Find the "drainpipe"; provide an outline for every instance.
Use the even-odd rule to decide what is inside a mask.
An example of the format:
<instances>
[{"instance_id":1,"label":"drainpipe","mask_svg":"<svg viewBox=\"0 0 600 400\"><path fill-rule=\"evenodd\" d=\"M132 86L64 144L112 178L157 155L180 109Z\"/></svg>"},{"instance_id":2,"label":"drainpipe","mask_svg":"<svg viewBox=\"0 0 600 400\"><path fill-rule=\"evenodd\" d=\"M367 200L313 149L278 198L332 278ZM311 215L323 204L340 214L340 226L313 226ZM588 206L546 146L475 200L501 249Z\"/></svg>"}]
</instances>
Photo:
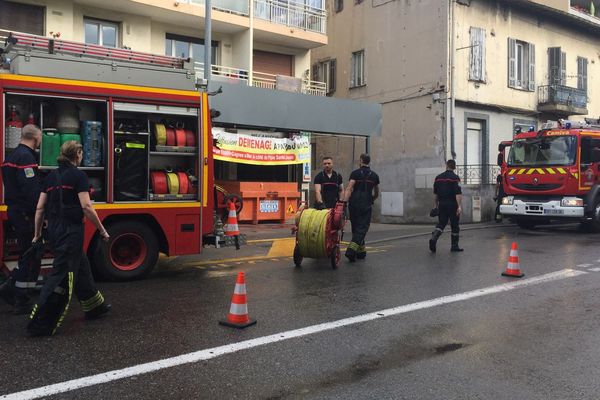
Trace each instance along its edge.
<instances>
[{"instance_id":1,"label":"drainpipe","mask_svg":"<svg viewBox=\"0 0 600 400\"><path fill-rule=\"evenodd\" d=\"M449 0L450 46L450 101L449 105L450 109L450 144L451 158L455 159L456 155L455 146L455 55L456 51L455 36L455 19L454 0Z\"/></svg>"},{"instance_id":2,"label":"drainpipe","mask_svg":"<svg viewBox=\"0 0 600 400\"><path fill-rule=\"evenodd\" d=\"M249 0L249 38L250 44L249 42L248 71L248 85L253 87L253 53L254 21L254 0Z\"/></svg>"},{"instance_id":3,"label":"drainpipe","mask_svg":"<svg viewBox=\"0 0 600 400\"><path fill-rule=\"evenodd\" d=\"M207 84L210 83L211 74L212 66L212 48L211 25L211 10L212 12L211 0L205 0L205 39L204 70L204 79L206 80Z\"/></svg>"}]
</instances>

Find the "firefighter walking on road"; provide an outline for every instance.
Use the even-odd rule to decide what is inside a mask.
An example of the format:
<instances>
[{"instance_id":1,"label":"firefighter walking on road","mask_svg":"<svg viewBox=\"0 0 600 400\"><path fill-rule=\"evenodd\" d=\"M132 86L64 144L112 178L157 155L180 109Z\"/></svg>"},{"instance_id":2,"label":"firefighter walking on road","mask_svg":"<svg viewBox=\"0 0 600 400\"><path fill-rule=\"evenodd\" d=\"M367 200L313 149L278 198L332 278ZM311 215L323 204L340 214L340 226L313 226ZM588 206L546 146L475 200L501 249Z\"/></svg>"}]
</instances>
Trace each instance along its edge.
<instances>
[{"instance_id":1,"label":"firefighter walking on road","mask_svg":"<svg viewBox=\"0 0 600 400\"><path fill-rule=\"evenodd\" d=\"M316 175L314 180L315 194L315 209L335 208L336 202L343 196L343 183L342 176L333 169L333 161L332 157L327 156L322 158L323 167L323 171Z\"/></svg>"},{"instance_id":2,"label":"firefighter walking on road","mask_svg":"<svg viewBox=\"0 0 600 400\"><path fill-rule=\"evenodd\" d=\"M91 273L89 261L83 251L84 229L83 216L88 218L98 230L100 238L108 242L109 236L98 217L90 200L88 179L84 172L78 169L82 159L82 146L74 141L68 141L61 146L61 154L59 158L59 168L50 173L46 179L36 208L34 243L41 239L41 230L44 218L48 218L48 234L54 255L53 268L42 289L39 300L33 310L27 329L32 336L48 336L54 334L67 312L73 293L77 296L87 319L95 319L109 311L110 306L106 304L102 295L97 289Z\"/></svg>"},{"instance_id":3,"label":"firefighter walking on road","mask_svg":"<svg viewBox=\"0 0 600 400\"><path fill-rule=\"evenodd\" d=\"M360 159L360 168L353 171L350 176L349 183L344 196L344 200L349 202L348 206L352 230L352 239L346 251L345 255L352 263L357 259L364 259L366 256L365 237L369 229L372 213L372 205L379 195L379 186L380 181L378 175L369 168L370 156L367 154L361 154Z\"/></svg>"},{"instance_id":4,"label":"firefighter walking on road","mask_svg":"<svg viewBox=\"0 0 600 400\"><path fill-rule=\"evenodd\" d=\"M429 242L429 248L431 252L436 252L436 245L437 241L442 234L448 222L450 221L451 227L451 251L456 252L464 251L459 246L459 221L462 210L461 206L462 198L462 193L460 185L460 178L455 174L456 164L454 160L448 160L446 163L446 171L435 178L434 185L434 209L438 209L438 223Z\"/></svg>"},{"instance_id":5,"label":"firefighter walking on road","mask_svg":"<svg viewBox=\"0 0 600 400\"><path fill-rule=\"evenodd\" d=\"M15 233L18 245L19 257L17 268L12 272L11 276L0 288L0 297L8 303L14 305L14 314L24 314L32 311L28 292L36 286L41 264L41 257L33 252L26 252L31 246L34 233L34 220L41 184L38 171L38 156L35 151L40 145L42 138L41 130L34 125L28 124L22 128L20 144L13 150L2 165L2 175L5 191L5 202L7 206L8 219Z\"/></svg>"}]
</instances>

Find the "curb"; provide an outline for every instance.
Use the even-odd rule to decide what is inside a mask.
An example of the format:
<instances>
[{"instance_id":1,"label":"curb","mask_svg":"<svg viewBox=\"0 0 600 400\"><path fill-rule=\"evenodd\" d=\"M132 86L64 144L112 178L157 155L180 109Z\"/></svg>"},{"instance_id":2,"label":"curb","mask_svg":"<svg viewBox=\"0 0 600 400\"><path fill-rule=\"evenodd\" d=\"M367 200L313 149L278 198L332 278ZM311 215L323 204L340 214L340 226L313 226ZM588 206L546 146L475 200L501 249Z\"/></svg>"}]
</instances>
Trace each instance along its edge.
<instances>
[{"instance_id":1,"label":"curb","mask_svg":"<svg viewBox=\"0 0 600 400\"><path fill-rule=\"evenodd\" d=\"M431 235L431 232L424 233L420 233L404 235L387 238L380 239L366 242L366 244L374 244L386 242L391 241L406 239L425 236ZM506 225L490 225L475 227L469 227L461 228L461 231L479 230L486 229L505 227L513 227L517 224L508 224Z\"/></svg>"}]
</instances>

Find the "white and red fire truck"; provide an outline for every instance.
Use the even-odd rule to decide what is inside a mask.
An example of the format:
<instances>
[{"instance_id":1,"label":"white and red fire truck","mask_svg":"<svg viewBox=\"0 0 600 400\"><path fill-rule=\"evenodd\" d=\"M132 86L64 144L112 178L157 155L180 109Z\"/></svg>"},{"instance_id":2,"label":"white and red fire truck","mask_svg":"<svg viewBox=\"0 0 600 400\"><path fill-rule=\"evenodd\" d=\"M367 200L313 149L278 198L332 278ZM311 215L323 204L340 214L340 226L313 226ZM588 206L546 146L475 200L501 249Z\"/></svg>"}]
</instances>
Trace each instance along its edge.
<instances>
[{"instance_id":1,"label":"white and red fire truck","mask_svg":"<svg viewBox=\"0 0 600 400\"><path fill-rule=\"evenodd\" d=\"M578 221L596 231L600 231L600 121L589 119L582 122L565 120L549 121L538 131L532 130L516 134L512 141L502 142L499 147L500 153L497 161L501 167L502 180L506 195L501 201L500 211L502 215L515 220L520 227L530 229L539 224L545 224L553 220L568 221ZM507 158L505 152L508 147L510 149Z\"/></svg>"},{"instance_id":2,"label":"white and red fire truck","mask_svg":"<svg viewBox=\"0 0 600 400\"><path fill-rule=\"evenodd\" d=\"M94 190L95 209L112 237L107 246L101 242L98 233L90 223L85 226L85 249L96 271L111 279L130 279L145 275L155 266L160 251L170 256L201 253L204 236L213 231L214 194L211 124L207 93L198 89L199 82L189 60L72 42L25 34L12 33L0 51L0 162L18 143L19 128L28 121L38 124L44 131L39 169L40 173L56 168L56 146L60 141L80 137L82 141L91 140L89 157L82 168L87 174ZM0 256L5 272L16 264L16 246L7 219L3 190L0 185L0 244ZM91 126L97 127L93 138L86 129Z\"/></svg>"}]
</instances>

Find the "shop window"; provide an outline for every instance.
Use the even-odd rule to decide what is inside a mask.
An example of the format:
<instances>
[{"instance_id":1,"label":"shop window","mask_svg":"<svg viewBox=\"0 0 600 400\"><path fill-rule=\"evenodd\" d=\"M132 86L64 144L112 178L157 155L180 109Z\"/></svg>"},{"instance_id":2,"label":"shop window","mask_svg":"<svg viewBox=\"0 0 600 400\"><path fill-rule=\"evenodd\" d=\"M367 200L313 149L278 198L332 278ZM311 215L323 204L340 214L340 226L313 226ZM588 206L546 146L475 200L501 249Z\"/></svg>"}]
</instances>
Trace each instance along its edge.
<instances>
[{"instance_id":1,"label":"shop window","mask_svg":"<svg viewBox=\"0 0 600 400\"><path fill-rule=\"evenodd\" d=\"M117 47L119 40L119 24L114 22L104 21L85 18L84 19L85 38L84 39L86 44L94 44L109 47Z\"/></svg>"},{"instance_id":2,"label":"shop window","mask_svg":"<svg viewBox=\"0 0 600 400\"><path fill-rule=\"evenodd\" d=\"M165 54L169 56L177 57L186 59L191 58L198 62L204 62L205 43L204 39L166 33L165 50ZM212 41L211 54L212 64L217 64L217 56L218 42Z\"/></svg>"}]
</instances>

